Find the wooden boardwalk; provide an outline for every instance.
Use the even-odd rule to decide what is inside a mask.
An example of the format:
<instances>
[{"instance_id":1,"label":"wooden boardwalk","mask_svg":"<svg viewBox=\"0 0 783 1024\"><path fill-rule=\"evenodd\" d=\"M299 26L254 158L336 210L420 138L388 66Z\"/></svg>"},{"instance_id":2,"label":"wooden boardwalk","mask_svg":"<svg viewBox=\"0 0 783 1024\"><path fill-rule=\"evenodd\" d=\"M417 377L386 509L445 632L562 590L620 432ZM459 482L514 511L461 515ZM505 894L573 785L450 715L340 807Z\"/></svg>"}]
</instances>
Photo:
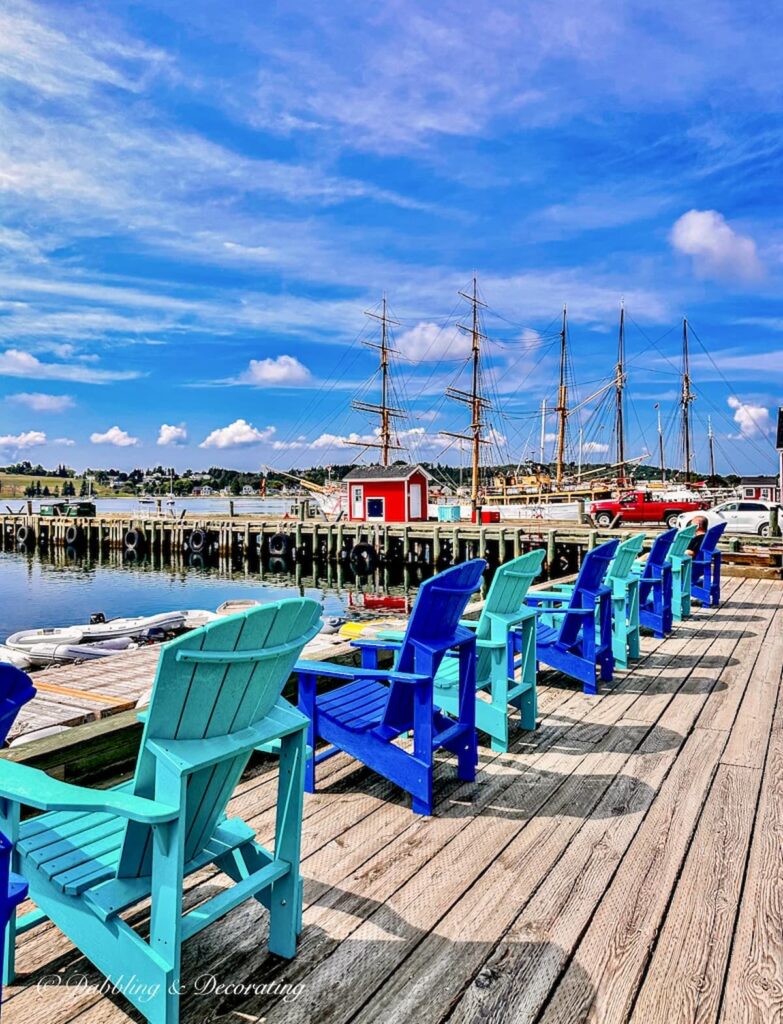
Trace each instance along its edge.
<instances>
[{"instance_id":1,"label":"wooden boardwalk","mask_svg":"<svg viewBox=\"0 0 783 1024\"><path fill-rule=\"evenodd\" d=\"M299 956L288 963L265 954L266 914L256 902L241 907L185 946L182 1007L185 1024L381 1022L385 1024L483 1022L721 1024L783 1022L783 584L775 581L729 579L720 610L700 610L667 641L644 640L644 660L597 698L587 698L559 677L542 677L539 730L517 741L507 756L483 749L476 784L458 783L448 762L439 768L436 816L414 818L400 792L341 755L324 764L319 794L306 798L304 838L306 905ZM139 1019L121 996L97 989L104 981L51 925L20 939L18 983L7 991L4 1024L110 1024ZM260 769L243 782L232 807L253 823L263 842L273 833L274 769ZM188 881L187 903L190 908L223 883L213 871Z\"/></svg>"}]
</instances>

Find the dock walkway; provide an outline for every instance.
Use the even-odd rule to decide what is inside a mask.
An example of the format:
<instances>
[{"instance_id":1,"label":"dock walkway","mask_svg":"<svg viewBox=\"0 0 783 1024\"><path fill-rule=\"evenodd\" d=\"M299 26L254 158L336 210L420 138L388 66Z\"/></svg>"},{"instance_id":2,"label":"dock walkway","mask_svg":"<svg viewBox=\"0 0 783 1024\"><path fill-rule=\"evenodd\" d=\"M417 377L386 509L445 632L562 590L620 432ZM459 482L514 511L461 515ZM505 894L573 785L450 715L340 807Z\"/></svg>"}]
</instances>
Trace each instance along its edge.
<instances>
[{"instance_id":1,"label":"dock walkway","mask_svg":"<svg viewBox=\"0 0 783 1024\"><path fill-rule=\"evenodd\" d=\"M449 762L438 767L435 816L416 818L399 791L341 754L323 765L318 794L306 798L304 831L305 925L297 958L287 963L265 953L266 912L251 900L185 946L182 1007L184 1024L298 1024L495 1022L679 1024L783 1021L783 688L783 582L763 579L727 579L720 609L699 610L666 641L643 640L643 660L597 697L587 697L558 675L541 675L539 729L519 736L507 755L483 748L476 783L459 783ZM20 975L4 1009L5 1024L114 1024L139 1019L120 996L98 991L103 980L52 925L22 936L17 962ZM250 820L264 842L274 829L274 768L260 768L243 781L230 809ZM224 884L212 870L188 880L188 908Z\"/></svg>"}]
</instances>

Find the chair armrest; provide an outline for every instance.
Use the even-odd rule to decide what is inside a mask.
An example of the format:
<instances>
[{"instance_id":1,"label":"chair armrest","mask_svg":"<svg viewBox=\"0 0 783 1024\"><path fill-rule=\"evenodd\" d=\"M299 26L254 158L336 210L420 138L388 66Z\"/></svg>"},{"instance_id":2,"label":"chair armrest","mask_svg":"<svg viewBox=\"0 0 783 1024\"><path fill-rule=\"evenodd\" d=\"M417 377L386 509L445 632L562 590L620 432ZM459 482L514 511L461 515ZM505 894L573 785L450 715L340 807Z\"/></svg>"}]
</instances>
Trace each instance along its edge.
<instances>
[{"instance_id":1,"label":"chair armrest","mask_svg":"<svg viewBox=\"0 0 783 1024\"><path fill-rule=\"evenodd\" d=\"M107 813L145 824L157 824L171 821L179 816L180 808L118 790L95 790L73 785L51 777L42 771L23 764L0 759L0 797L44 811L78 811Z\"/></svg>"},{"instance_id":2,"label":"chair armrest","mask_svg":"<svg viewBox=\"0 0 783 1024\"><path fill-rule=\"evenodd\" d=\"M417 683L428 680L430 676L424 674L400 672L389 669L367 669L348 666L343 666L327 662L306 660L297 662L293 670L302 675L313 675L352 681L358 679L370 679L396 681L404 683Z\"/></svg>"},{"instance_id":3,"label":"chair armrest","mask_svg":"<svg viewBox=\"0 0 783 1024\"><path fill-rule=\"evenodd\" d=\"M459 625L464 628L471 629L475 629L479 623L479 619L474 619L470 620L464 619L459 619Z\"/></svg>"},{"instance_id":4,"label":"chair armrest","mask_svg":"<svg viewBox=\"0 0 783 1024\"><path fill-rule=\"evenodd\" d=\"M561 592L543 591L536 591L535 593L529 594L525 597L526 602L531 602L540 600L547 601L563 601L569 596Z\"/></svg>"},{"instance_id":5,"label":"chair armrest","mask_svg":"<svg viewBox=\"0 0 783 1024\"><path fill-rule=\"evenodd\" d=\"M399 650L402 645L402 634L400 638L388 636L383 634L379 634L371 638L352 640L351 646L358 649L393 650Z\"/></svg>"},{"instance_id":6,"label":"chair armrest","mask_svg":"<svg viewBox=\"0 0 783 1024\"><path fill-rule=\"evenodd\" d=\"M582 615L589 615L591 616L595 614L595 610L591 608L548 608L544 609L539 609L539 611L547 615L555 615L559 614L563 615L567 614Z\"/></svg>"}]
</instances>

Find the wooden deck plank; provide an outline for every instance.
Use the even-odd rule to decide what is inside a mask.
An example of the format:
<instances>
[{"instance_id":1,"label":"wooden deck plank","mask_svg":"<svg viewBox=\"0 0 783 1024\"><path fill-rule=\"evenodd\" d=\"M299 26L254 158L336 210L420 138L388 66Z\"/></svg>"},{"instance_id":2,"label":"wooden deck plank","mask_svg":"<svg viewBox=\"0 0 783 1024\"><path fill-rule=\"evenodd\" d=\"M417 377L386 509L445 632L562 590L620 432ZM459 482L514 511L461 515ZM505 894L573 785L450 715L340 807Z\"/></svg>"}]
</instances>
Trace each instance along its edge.
<instances>
[{"instance_id":1,"label":"wooden deck plank","mask_svg":"<svg viewBox=\"0 0 783 1024\"><path fill-rule=\"evenodd\" d=\"M729 949L736 917L761 777L760 769L720 764L681 876L631 1017L632 1024L712 1024L717 1019Z\"/></svg>"},{"instance_id":2,"label":"wooden deck plank","mask_svg":"<svg viewBox=\"0 0 783 1024\"><path fill-rule=\"evenodd\" d=\"M783 871L781 864L783 829L783 688L779 693L765 766L760 799L744 887L741 895L739 916L731 954L720 1018L721 1024L768 1024L783 1020Z\"/></svg>"}]
</instances>

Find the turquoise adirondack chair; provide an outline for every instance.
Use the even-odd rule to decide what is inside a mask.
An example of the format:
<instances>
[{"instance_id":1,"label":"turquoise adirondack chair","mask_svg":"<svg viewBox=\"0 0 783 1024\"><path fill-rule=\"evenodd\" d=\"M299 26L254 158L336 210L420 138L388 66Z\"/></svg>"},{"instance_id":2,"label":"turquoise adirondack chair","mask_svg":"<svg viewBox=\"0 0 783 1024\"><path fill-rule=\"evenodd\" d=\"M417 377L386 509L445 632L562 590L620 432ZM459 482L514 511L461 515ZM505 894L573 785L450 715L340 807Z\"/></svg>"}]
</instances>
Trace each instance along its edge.
<instances>
[{"instance_id":1,"label":"turquoise adirondack chair","mask_svg":"<svg viewBox=\"0 0 783 1024\"><path fill-rule=\"evenodd\" d=\"M639 580L635 568L636 560L641 552L645 537L643 532L632 536L620 543L604 577L603 584L611 589L612 625L612 649L615 666L627 670L630 661L640 658ZM550 588L566 595L573 593L574 584L555 584ZM546 612L541 616L546 622Z\"/></svg>"},{"instance_id":2,"label":"turquoise adirondack chair","mask_svg":"<svg viewBox=\"0 0 783 1024\"><path fill-rule=\"evenodd\" d=\"M519 710L521 729L535 730L537 714L536 663L536 610L524 604L530 585L539 574L546 554L544 548L527 553L502 565L496 570L478 620L463 620L460 624L474 629L477 640L476 689L488 693L489 701L478 695L476 701L476 727L491 736L491 748L496 751L508 752L509 704ZM450 715L458 713L458 665L455 657L449 657L442 664L435 678L434 702ZM520 671L519 683L515 678L516 668Z\"/></svg>"},{"instance_id":3,"label":"turquoise adirondack chair","mask_svg":"<svg viewBox=\"0 0 783 1024\"><path fill-rule=\"evenodd\" d=\"M28 766L0 760L0 828L15 843L14 866L26 880L37 910L9 923L5 962L5 981L14 979L14 938L50 918L152 1024L176 1024L178 1017L182 943L248 899L255 898L270 910L269 949L280 956L293 957L301 924L302 889L299 864L307 720L280 695L304 644L318 632L320 604L310 599L290 599L262 606L215 622L166 644L162 649L133 780L111 790L93 790L62 782ZM256 843L253 829L239 818L226 819L225 808L254 748L279 749L280 763L274 852ZM236 883L183 916L183 878L213 863ZM119 915L151 895L150 938L145 940ZM21 805L48 812L20 824ZM122 987L129 976L135 978L133 987Z\"/></svg>"},{"instance_id":4,"label":"turquoise adirondack chair","mask_svg":"<svg viewBox=\"0 0 783 1024\"><path fill-rule=\"evenodd\" d=\"M493 751L508 752L509 704L519 709L521 729L532 730L536 729L537 706L535 642L536 636L536 611L523 604L532 581L539 575L546 552L541 549L529 552L502 565L496 570L479 617L473 620L461 620L461 625L475 631L477 642L476 689L479 693L476 699L476 727L490 736ZM434 685L434 704L455 719L459 713L459 666L457 657L447 656L438 669ZM373 639L375 645L397 650L404 634L396 631L384 631ZM515 639L520 655L514 658ZM520 671L519 682L514 679L517 667Z\"/></svg>"},{"instance_id":5,"label":"turquoise adirondack chair","mask_svg":"<svg viewBox=\"0 0 783 1024\"><path fill-rule=\"evenodd\" d=\"M687 549L696 532L697 527L694 523L679 530L669 550L668 561L672 568L672 609L674 621L681 621L691 615L692 556Z\"/></svg>"}]
</instances>

